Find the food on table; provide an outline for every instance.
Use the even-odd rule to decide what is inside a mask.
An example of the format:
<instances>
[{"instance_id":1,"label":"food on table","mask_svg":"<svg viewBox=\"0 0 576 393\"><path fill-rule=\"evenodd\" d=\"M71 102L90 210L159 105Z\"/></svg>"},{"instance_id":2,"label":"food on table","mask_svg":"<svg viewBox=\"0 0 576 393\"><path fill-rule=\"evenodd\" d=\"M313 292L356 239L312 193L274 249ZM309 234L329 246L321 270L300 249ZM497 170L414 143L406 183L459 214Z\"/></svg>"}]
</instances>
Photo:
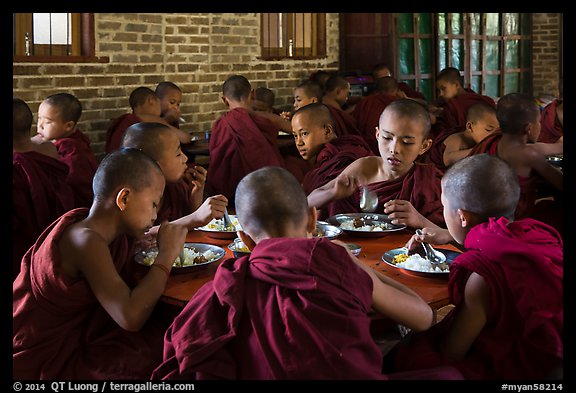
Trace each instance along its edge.
<instances>
[{"instance_id":1,"label":"food on table","mask_svg":"<svg viewBox=\"0 0 576 393\"><path fill-rule=\"evenodd\" d=\"M449 272L448 265L443 264L434 266L431 263L428 259L423 257L418 254L414 254L409 256L406 254L398 254L393 257L392 263L398 267L422 272L437 273L445 273Z\"/></svg>"},{"instance_id":2,"label":"food on table","mask_svg":"<svg viewBox=\"0 0 576 393\"><path fill-rule=\"evenodd\" d=\"M393 229L395 226L387 222L374 222L371 220L367 220L362 218L349 219L351 220L342 221L340 224L340 228L345 230L364 231L383 231Z\"/></svg>"},{"instance_id":3,"label":"food on table","mask_svg":"<svg viewBox=\"0 0 576 393\"><path fill-rule=\"evenodd\" d=\"M237 218L236 217L231 215L230 217L231 223L231 225L227 227L224 224L224 219L212 219L204 228L212 230L221 231L234 231L241 230L241 227Z\"/></svg>"},{"instance_id":4,"label":"food on table","mask_svg":"<svg viewBox=\"0 0 576 393\"><path fill-rule=\"evenodd\" d=\"M203 253L196 252L194 248L184 247L184 261L180 261L180 255L175 259L173 263L173 267L185 267L203 263L210 261L218 256L212 251L208 250ZM158 250L152 250L148 251L143 259L143 264L149 266L153 264L158 254Z\"/></svg>"}]
</instances>

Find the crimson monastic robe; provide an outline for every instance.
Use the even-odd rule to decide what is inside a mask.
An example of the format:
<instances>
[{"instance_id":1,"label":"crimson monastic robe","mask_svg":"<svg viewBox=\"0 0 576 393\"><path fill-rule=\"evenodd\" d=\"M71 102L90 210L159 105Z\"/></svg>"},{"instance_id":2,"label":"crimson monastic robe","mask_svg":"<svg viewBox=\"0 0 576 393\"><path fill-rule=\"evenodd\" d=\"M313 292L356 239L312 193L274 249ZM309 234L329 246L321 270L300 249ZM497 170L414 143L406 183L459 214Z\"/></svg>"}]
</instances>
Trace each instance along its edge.
<instances>
[{"instance_id":1,"label":"crimson monastic robe","mask_svg":"<svg viewBox=\"0 0 576 393\"><path fill-rule=\"evenodd\" d=\"M533 174L528 177L518 176L520 188L520 198L515 213L515 220L532 216L537 194L537 176ZM477 154L486 153L494 156L498 156L497 151L499 143L502 137L502 132L497 132L484 139L471 150L469 156Z\"/></svg>"},{"instance_id":2,"label":"crimson monastic robe","mask_svg":"<svg viewBox=\"0 0 576 393\"><path fill-rule=\"evenodd\" d=\"M162 339L165 328L151 320L138 332L126 332L115 322L100 304L86 280L82 278L74 279L65 276L61 271L58 244L64 231L71 225L85 218L89 209L79 208L68 212L52 224L40 237L31 251L25 255L20 273L13 284L13 378L19 380L52 379L62 380L73 379L95 379L116 380L129 379L148 379L153 369L162 359ZM121 236L110 243L109 248L116 268L122 277L129 263L133 263L134 242L128 236Z\"/></svg>"},{"instance_id":3,"label":"crimson monastic robe","mask_svg":"<svg viewBox=\"0 0 576 393\"><path fill-rule=\"evenodd\" d=\"M426 101L426 97L420 92L412 88L411 86L404 82L398 82L398 88L405 93L407 97L412 98L420 99Z\"/></svg>"},{"instance_id":4,"label":"crimson monastic robe","mask_svg":"<svg viewBox=\"0 0 576 393\"><path fill-rule=\"evenodd\" d=\"M490 97L476 93L470 90L471 91L466 91L451 99L444 105L441 114L436 123L432 127L432 133L433 139L447 133L450 135L454 133L465 130L467 110L476 103L485 103L495 108L495 101Z\"/></svg>"},{"instance_id":5,"label":"crimson monastic robe","mask_svg":"<svg viewBox=\"0 0 576 393\"><path fill-rule=\"evenodd\" d=\"M351 260L345 249L325 239L291 238L262 239L249 256L224 261L217 269L214 279L203 286L188 303L166 332L164 348L164 361L154 372L152 379L386 379L381 373L382 356L370 333L370 319L367 314L372 307L372 282L369 276Z\"/></svg>"},{"instance_id":6,"label":"crimson monastic robe","mask_svg":"<svg viewBox=\"0 0 576 393\"><path fill-rule=\"evenodd\" d=\"M253 115L247 110L243 108L235 108L224 114L215 122L209 143L210 157L210 164L207 179L207 190L210 195L221 194L227 197L229 205L233 205L234 201L236 188L241 179L249 173L266 166L275 166L282 167L290 171L300 182L304 174L299 168L295 169L292 165L287 165L277 146L278 130L268 119L257 115Z\"/></svg>"},{"instance_id":7,"label":"crimson monastic robe","mask_svg":"<svg viewBox=\"0 0 576 393\"><path fill-rule=\"evenodd\" d=\"M73 188L75 195L75 207L90 207L92 203L93 199L92 181L98 166L98 162L92 150L89 138L77 128L70 136L53 141L56 147L61 160L68 166L69 170L67 181L69 185Z\"/></svg>"},{"instance_id":8,"label":"crimson monastic robe","mask_svg":"<svg viewBox=\"0 0 576 393\"><path fill-rule=\"evenodd\" d=\"M450 265L449 290L451 302L455 307L444 319L427 331L414 334L407 345L398 346L395 358L396 370L416 369L441 364L447 364L457 367L467 379L543 380L563 363L563 243L558 233L551 227L536 220L528 219L511 222L504 218L491 218L489 222L475 226L467 235L464 246L469 250L458 256ZM489 291L489 310L487 323L463 360L450 362L438 352L439 337L447 331L464 299L465 285L472 271L483 277Z\"/></svg>"},{"instance_id":9,"label":"crimson monastic robe","mask_svg":"<svg viewBox=\"0 0 576 393\"><path fill-rule=\"evenodd\" d=\"M173 221L189 214L193 212L194 201L192 199L190 186L184 181L182 180L176 183L166 183L166 184L162 198L162 202L158 210L157 217L154 225L158 225L163 221Z\"/></svg>"},{"instance_id":10,"label":"crimson monastic robe","mask_svg":"<svg viewBox=\"0 0 576 393\"><path fill-rule=\"evenodd\" d=\"M443 206L441 202L441 182L442 172L431 164L415 163L413 167L404 175L396 179L368 184L367 188L378 195L378 204L374 214L384 214L384 203L392 199L408 200L420 214L437 225L444 227ZM354 213L360 213L360 200L361 192L360 187L352 196L332 202L320 210L320 218L324 219L335 214Z\"/></svg>"},{"instance_id":11,"label":"crimson monastic robe","mask_svg":"<svg viewBox=\"0 0 576 393\"><path fill-rule=\"evenodd\" d=\"M325 105L329 108L335 127L335 131L337 136L341 136L349 134L359 135L362 136L362 134L358 127L356 120L352 115L348 113L341 109L329 105Z\"/></svg>"},{"instance_id":12,"label":"crimson monastic robe","mask_svg":"<svg viewBox=\"0 0 576 393\"><path fill-rule=\"evenodd\" d=\"M13 252L13 270L14 279L20 270L21 259L25 253L35 242L43 230L64 213L74 208L74 192L67 182L68 166L60 160L35 151L13 153L13 214L12 240Z\"/></svg>"},{"instance_id":13,"label":"crimson monastic robe","mask_svg":"<svg viewBox=\"0 0 576 393\"><path fill-rule=\"evenodd\" d=\"M377 93L363 97L356 105L352 113L357 123L358 128L362 135L369 144L370 147L374 154L379 154L378 143L376 136L376 127L379 126L379 120L382 113L387 106L392 102L398 98L391 95L375 92Z\"/></svg>"},{"instance_id":14,"label":"crimson monastic robe","mask_svg":"<svg viewBox=\"0 0 576 393\"><path fill-rule=\"evenodd\" d=\"M541 112L541 131L538 138L538 142L549 143L555 143L563 134L563 127L560 123L557 118L556 111L558 105L560 101L556 99L546 106Z\"/></svg>"},{"instance_id":15,"label":"crimson monastic robe","mask_svg":"<svg viewBox=\"0 0 576 393\"><path fill-rule=\"evenodd\" d=\"M142 119L138 116L131 113L127 113L116 118L110 125L107 131L106 136L105 152L109 153L120 148L123 136L127 128L136 123L142 122Z\"/></svg>"},{"instance_id":16,"label":"crimson monastic robe","mask_svg":"<svg viewBox=\"0 0 576 393\"><path fill-rule=\"evenodd\" d=\"M357 159L362 157L374 155L365 140L359 136L355 135L346 135L337 138L325 144L322 150L318 153L314 167L306 174L302 183L305 193L309 194L315 189L322 186L338 176L346 167Z\"/></svg>"}]
</instances>

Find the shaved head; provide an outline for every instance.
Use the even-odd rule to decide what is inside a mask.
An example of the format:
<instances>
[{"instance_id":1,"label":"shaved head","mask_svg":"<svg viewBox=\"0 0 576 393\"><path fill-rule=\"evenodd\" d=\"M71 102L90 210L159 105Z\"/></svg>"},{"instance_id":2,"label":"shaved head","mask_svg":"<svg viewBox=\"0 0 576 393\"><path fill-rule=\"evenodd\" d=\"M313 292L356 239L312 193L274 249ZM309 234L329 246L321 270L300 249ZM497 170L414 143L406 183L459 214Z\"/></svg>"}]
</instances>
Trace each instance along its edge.
<instances>
[{"instance_id":1,"label":"shaved head","mask_svg":"<svg viewBox=\"0 0 576 393\"><path fill-rule=\"evenodd\" d=\"M492 217L505 217L512 220L520 197L520 189L517 175L507 162L495 156L484 153L471 156L458 161L447 169L442 179L442 193L449 203L452 210L462 209L475 214L485 219Z\"/></svg>"},{"instance_id":2,"label":"shaved head","mask_svg":"<svg viewBox=\"0 0 576 393\"><path fill-rule=\"evenodd\" d=\"M294 113L293 118L297 116L304 115L308 115L310 120L310 124L316 124L320 126L323 126L327 124L334 126L334 122L332 117L330 111L326 105L319 103L312 103L305 106L301 107L296 111Z\"/></svg>"},{"instance_id":3,"label":"shaved head","mask_svg":"<svg viewBox=\"0 0 576 393\"><path fill-rule=\"evenodd\" d=\"M290 226L295 227L305 227L307 223L308 205L306 196L301 186L295 177L285 169L278 167L265 167L252 172L244 177L238 185L235 197L235 206L239 221L242 227L251 237L258 237L265 235L272 237L282 237Z\"/></svg>"},{"instance_id":4,"label":"shaved head","mask_svg":"<svg viewBox=\"0 0 576 393\"><path fill-rule=\"evenodd\" d=\"M423 135L425 139L430 132L431 126L430 116L425 106L411 99L398 99L386 106L380 117L379 124L381 124L385 116L393 114L402 118L409 118L421 122L424 130Z\"/></svg>"},{"instance_id":5,"label":"shaved head","mask_svg":"<svg viewBox=\"0 0 576 393\"><path fill-rule=\"evenodd\" d=\"M250 82L242 75L232 75L224 82L222 90L223 96L231 100L236 101L240 101L248 97L252 89Z\"/></svg>"},{"instance_id":6,"label":"shaved head","mask_svg":"<svg viewBox=\"0 0 576 393\"><path fill-rule=\"evenodd\" d=\"M146 122L141 122L132 125L126 129L121 143L121 147L134 148L141 150L155 160L159 161L163 153L166 149L165 143L166 137L174 132L170 127L162 123Z\"/></svg>"},{"instance_id":7,"label":"shaved head","mask_svg":"<svg viewBox=\"0 0 576 393\"><path fill-rule=\"evenodd\" d=\"M505 95L498 100L496 112L497 118L499 122L502 133L507 134L513 134L523 132L528 123L534 123L537 121L539 110L535 100L530 96L520 93L512 93Z\"/></svg>"}]
</instances>

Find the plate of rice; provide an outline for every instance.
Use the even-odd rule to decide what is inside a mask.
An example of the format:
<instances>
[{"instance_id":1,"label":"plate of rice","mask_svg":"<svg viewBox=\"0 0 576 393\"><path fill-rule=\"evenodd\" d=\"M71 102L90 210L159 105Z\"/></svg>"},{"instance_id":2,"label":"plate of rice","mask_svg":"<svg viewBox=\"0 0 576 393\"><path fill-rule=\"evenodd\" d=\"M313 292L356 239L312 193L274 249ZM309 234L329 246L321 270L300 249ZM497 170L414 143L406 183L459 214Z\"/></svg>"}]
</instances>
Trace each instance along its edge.
<instances>
[{"instance_id":1,"label":"plate of rice","mask_svg":"<svg viewBox=\"0 0 576 393\"><path fill-rule=\"evenodd\" d=\"M213 245L201 243L184 243L184 261L180 261L180 256L177 256L173 263L172 274L186 273L206 268L213 263L222 259L226 253L223 248ZM158 254L158 248L154 247L146 250L143 250L136 254L134 258L137 263L144 266L151 266L154 262Z\"/></svg>"},{"instance_id":2,"label":"plate of rice","mask_svg":"<svg viewBox=\"0 0 576 393\"><path fill-rule=\"evenodd\" d=\"M406 248L399 248L387 251L382 255L382 261L406 274L415 276L439 278L449 278L449 269L451 262L461 253L456 251L434 247L436 250L442 253L446 256L446 262L436 266L432 265L425 255L423 248L418 246L408 254Z\"/></svg>"},{"instance_id":3,"label":"plate of rice","mask_svg":"<svg viewBox=\"0 0 576 393\"><path fill-rule=\"evenodd\" d=\"M388 215L383 214L361 213L349 213L347 214L338 214L327 219L328 222L338 227L347 234L363 237L381 237L393 232L402 230L406 228L406 225L400 225L392 224Z\"/></svg>"},{"instance_id":4,"label":"plate of rice","mask_svg":"<svg viewBox=\"0 0 576 393\"><path fill-rule=\"evenodd\" d=\"M229 214L232 225L225 227L223 218L219 219L212 219L207 225L196 228L199 230L206 233L208 236L219 239L233 239L237 237L237 231L242 229L236 215Z\"/></svg>"}]
</instances>

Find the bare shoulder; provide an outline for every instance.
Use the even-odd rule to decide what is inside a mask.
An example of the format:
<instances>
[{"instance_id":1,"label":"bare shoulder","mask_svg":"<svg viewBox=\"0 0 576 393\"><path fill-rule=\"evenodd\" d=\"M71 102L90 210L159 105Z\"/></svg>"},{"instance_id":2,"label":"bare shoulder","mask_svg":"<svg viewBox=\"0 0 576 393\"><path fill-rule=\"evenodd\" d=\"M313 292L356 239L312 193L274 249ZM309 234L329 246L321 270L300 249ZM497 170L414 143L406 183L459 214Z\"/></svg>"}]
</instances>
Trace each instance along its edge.
<instances>
[{"instance_id":1,"label":"bare shoulder","mask_svg":"<svg viewBox=\"0 0 576 393\"><path fill-rule=\"evenodd\" d=\"M64 272L73 277L78 276L83 269L82 265L94 259L105 259L109 254L108 244L100 234L80 221L72 225L63 233L59 244L59 248L61 255L61 266Z\"/></svg>"},{"instance_id":2,"label":"bare shoulder","mask_svg":"<svg viewBox=\"0 0 576 393\"><path fill-rule=\"evenodd\" d=\"M58 151L55 145L51 142L42 142L44 143L36 144L36 151L47 156L54 158L59 159L59 156Z\"/></svg>"},{"instance_id":3,"label":"bare shoulder","mask_svg":"<svg viewBox=\"0 0 576 393\"><path fill-rule=\"evenodd\" d=\"M382 158L378 156L368 156L366 157L362 157L356 160L346 167L343 173L353 176L369 176L369 175L377 172L379 168L382 164Z\"/></svg>"}]
</instances>

